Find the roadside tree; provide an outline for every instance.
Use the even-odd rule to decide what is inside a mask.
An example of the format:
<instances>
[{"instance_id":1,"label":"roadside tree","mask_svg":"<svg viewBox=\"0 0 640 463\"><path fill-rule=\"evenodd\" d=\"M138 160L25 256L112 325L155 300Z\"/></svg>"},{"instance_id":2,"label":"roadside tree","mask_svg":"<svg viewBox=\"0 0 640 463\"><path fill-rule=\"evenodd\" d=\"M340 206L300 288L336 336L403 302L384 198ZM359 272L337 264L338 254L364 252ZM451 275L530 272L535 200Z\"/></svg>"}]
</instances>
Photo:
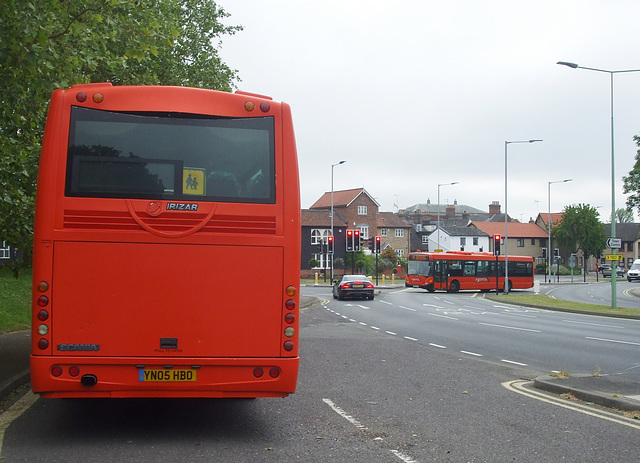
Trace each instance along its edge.
<instances>
[{"instance_id":1,"label":"roadside tree","mask_svg":"<svg viewBox=\"0 0 640 463\"><path fill-rule=\"evenodd\" d=\"M635 156L635 164L628 176L623 177L623 193L629 194L626 201L627 207L630 211L634 209L640 213L640 149L638 149ZM640 136L636 135L633 138L637 146L640 147Z\"/></svg>"},{"instance_id":2,"label":"roadside tree","mask_svg":"<svg viewBox=\"0 0 640 463\"><path fill-rule=\"evenodd\" d=\"M585 279L588 256L597 255L598 251L604 248L607 238L605 226L599 219L599 214L596 208L587 204L579 204L565 207L561 220L551 230L554 242L563 247L567 248L573 253L577 253L582 250L584 257L583 262Z\"/></svg>"}]
</instances>

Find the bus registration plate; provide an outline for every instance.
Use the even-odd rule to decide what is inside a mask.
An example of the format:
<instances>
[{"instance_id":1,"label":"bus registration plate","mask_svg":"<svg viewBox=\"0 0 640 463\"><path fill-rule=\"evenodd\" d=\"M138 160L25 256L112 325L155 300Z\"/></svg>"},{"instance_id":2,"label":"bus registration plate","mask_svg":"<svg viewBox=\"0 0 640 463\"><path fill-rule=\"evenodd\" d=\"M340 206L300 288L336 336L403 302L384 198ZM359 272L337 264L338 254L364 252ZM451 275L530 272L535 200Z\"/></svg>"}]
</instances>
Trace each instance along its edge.
<instances>
[{"instance_id":1,"label":"bus registration plate","mask_svg":"<svg viewBox=\"0 0 640 463\"><path fill-rule=\"evenodd\" d=\"M139 369L139 382L196 382L196 370L178 369Z\"/></svg>"}]
</instances>

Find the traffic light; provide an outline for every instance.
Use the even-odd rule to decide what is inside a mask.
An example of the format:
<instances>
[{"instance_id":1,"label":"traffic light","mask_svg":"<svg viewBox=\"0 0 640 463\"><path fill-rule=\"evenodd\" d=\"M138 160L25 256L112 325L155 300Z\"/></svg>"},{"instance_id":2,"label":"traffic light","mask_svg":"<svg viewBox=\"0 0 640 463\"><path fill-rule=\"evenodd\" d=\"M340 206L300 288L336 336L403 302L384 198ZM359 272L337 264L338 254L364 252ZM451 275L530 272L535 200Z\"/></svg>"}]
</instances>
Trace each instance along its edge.
<instances>
[{"instance_id":1,"label":"traffic light","mask_svg":"<svg viewBox=\"0 0 640 463\"><path fill-rule=\"evenodd\" d=\"M354 232L355 231L347 229L349 230L346 230L346 250L347 252L351 252L354 250L353 245L354 247L354 242L353 238Z\"/></svg>"},{"instance_id":2,"label":"traffic light","mask_svg":"<svg viewBox=\"0 0 640 463\"><path fill-rule=\"evenodd\" d=\"M360 251L360 231L358 230L354 230L353 241L353 247L354 251Z\"/></svg>"},{"instance_id":3,"label":"traffic light","mask_svg":"<svg viewBox=\"0 0 640 463\"><path fill-rule=\"evenodd\" d=\"M327 250L330 254L334 253L334 238L333 236L329 236L327 239L328 250Z\"/></svg>"},{"instance_id":4,"label":"traffic light","mask_svg":"<svg viewBox=\"0 0 640 463\"><path fill-rule=\"evenodd\" d=\"M542 248L542 258L545 259L547 258L547 248Z\"/></svg>"},{"instance_id":5,"label":"traffic light","mask_svg":"<svg viewBox=\"0 0 640 463\"><path fill-rule=\"evenodd\" d=\"M494 247L494 255L496 256L500 255L500 249L501 239L501 235L497 234L496 233L493 237Z\"/></svg>"},{"instance_id":6,"label":"traffic light","mask_svg":"<svg viewBox=\"0 0 640 463\"><path fill-rule=\"evenodd\" d=\"M381 252L381 238L380 236L376 236L375 239L375 252L376 254L380 254Z\"/></svg>"}]
</instances>

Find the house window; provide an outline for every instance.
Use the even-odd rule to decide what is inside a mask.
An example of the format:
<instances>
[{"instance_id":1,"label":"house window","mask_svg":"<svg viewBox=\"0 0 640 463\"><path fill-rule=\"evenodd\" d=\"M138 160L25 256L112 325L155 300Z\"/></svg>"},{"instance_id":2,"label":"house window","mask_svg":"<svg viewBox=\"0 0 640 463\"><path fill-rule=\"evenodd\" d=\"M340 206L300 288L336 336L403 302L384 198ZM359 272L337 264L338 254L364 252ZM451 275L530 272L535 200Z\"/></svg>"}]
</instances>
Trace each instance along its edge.
<instances>
[{"instance_id":1,"label":"house window","mask_svg":"<svg viewBox=\"0 0 640 463\"><path fill-rule=\"evenodd\" d=\"M311 232L311 244L314 245L319 245L326 241L329 236L331 236L331 230L329 229L312 229Z\"/></svg>"},{"instance_id":2,"label":"house window","mask_svg":"<svg viewBox=\"0 0 640 463\"><path fill-rule=\"evenodd\" d=\"M473 237L473 244L474 246L478 246L479 242L478 237Z\"/></svg>"},{"instance_id":3,"label":"house window","mask_svg":"<svg viewBox=\"0 0 640 463\"><path fill-rule=\"evenodd\" d=\"M531 245L534 246L536 245L536 240L537 239L533 238L531 240Z\"/></svg>"},{"instance_id":4,"label":"house window","mask_svg":"<svg viewBox=\"0 0 640 463\"><path fill-rule=\"evenodd\" d=\"M427 235L422 235L422 243L428 243L429 241L429 236Z\"/></svg>"},{"instance_id":5,"label":"house window","mask_svg":"<svg viewBox=\"0 0 640 463\"><path fill-rule=\"evenodd\" d=\"M460 244L461 246L465 246L466 244L466 237L461 237L460 240Z\"/></svg>"},{"instance_id":6,"label":"house window","mask_svg":"<svg viewBox=\"0 0 640 463\"><path fill-rule=\"evenodd\" d=\"M415 224L415 228L416 232L421 232L422 230L422 224L418 223L419 224Z\"/></svg>"},{"instance_id":7,"label":"house window","mask_svg":"<svg viewBox=\"0 0 640 463\"><path fill-rule=\"evenodd\" d=\"M388 229L384 228L383 228L379 230L381 231L380 232L381 236L385 237L388 236Z\"/></svg>"},{"instance_id":8,"label":"house window","mask_svg":"<svg viewBox=\"0 0 640 463\"><path fill-rule=\"evenodd\" d=\"M396 252L396 256L404 256L404 249L398 249L394 252Z\"/></svg>"},{"instance_id":9,"label":"house window","mask_svg":"<svg viewBox=\"0 0 640 463\"><path fill-rule=\"evenodd\" d=\"M358 215L367 215L367 206L358 206L358 207L357 211Z\"/></svg>"},{"instance_id":10,"label":"house window","mask_svg":"<svg viewBox=\"0 0 640 463\"><path fill-rule=\"evenodd\" d=\"M322 253L317 253L319 254L314 254L313 257L317 260L318 264L318 266L313 268L327 269L330 268L330 259L328 259L326 254Z\"/></svg>"},{"instance_id":11,"label":"house window","mask_svg":"<svg viewBox=\"0 0 640 463\"><path fill-rule=\"evenodd\" d=\"M525 245L524 241L526 241L522 238L518 238L517 241L517 247L524 247Z\"/></svg>"},{"instance_id":12,"label":"house window","mask_svg":"<svg viewBox=\"0 0 640 463\"><path fill-rule=\"evenodd\" d=\"M360 231L360 235L362 239L369 239L369 229L368 225L359 225L358 228Z\"/></svg>"},{"instance_id":13,"label":"house window","mask_svg":"<svg viewBox=\"0 0 640 463\"><path fill-rule=\"evenodd\" d=\"M404 229L395 229L395 237L398 238L403 238L404 236Z\"/></svg>"},{"instance_id":14,"label":"house window","mask_svg":"<svg viewBox=\"0 0 640 463\"><path fill-rule=\"evenodd\" d=\"M7 245L5 241L2 241L0 245L0 259L10 259L11 253L11 251L10 246Z\"/></svg>"}]
</instances>

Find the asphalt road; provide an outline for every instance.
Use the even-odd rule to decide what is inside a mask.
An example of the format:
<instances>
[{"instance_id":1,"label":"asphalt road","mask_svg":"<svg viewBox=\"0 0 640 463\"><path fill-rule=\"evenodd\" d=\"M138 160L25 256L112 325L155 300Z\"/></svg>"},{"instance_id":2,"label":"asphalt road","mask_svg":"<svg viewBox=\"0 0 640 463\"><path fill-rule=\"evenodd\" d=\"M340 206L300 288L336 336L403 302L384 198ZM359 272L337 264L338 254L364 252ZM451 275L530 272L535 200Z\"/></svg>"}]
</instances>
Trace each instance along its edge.
<instances>
[{"instance_id":1,"label":"asphalt road","mask_svg":"<svg viewBox=\"0 0 640 463\"><path fill-rule=\"evenodd\" d=\"M609 279L601 279L599 283L581 284L581 280L573 284L551 285L545 285L541 286L541 293L563 300L610 306L611 302L611 284ZM640 282L616 281L616 301L617 307L621 307L635 309L640 309L640 298L631 293L632 290L640 290Z\"/></svg>"},{"instance_id":2,"label":"asphalt road","mask_svg":"<svg viewBox=\"0 0 640 463\"><path fill-rule=\"evenodd\" d=\"M297 393L285 399L230 400L34 400L26 396L25 411L14 417L5 432L1 453L5 461L52 462L176 462L278 462L282 461L327 462L444 462L635 461L640 423L613 417L592 406L587 413L571 401L554 402L553 396L539 396L519 380L539 374L534 369L468 355L449 347L445 349L392 334L383 328L365 324L334 312L344 311L346 303L329 300L304 311L301 318L301 367ZM386 295L374 301L381 304ZM430 321L440 318L431 314Z\"/></svg>"}]
</instances>

